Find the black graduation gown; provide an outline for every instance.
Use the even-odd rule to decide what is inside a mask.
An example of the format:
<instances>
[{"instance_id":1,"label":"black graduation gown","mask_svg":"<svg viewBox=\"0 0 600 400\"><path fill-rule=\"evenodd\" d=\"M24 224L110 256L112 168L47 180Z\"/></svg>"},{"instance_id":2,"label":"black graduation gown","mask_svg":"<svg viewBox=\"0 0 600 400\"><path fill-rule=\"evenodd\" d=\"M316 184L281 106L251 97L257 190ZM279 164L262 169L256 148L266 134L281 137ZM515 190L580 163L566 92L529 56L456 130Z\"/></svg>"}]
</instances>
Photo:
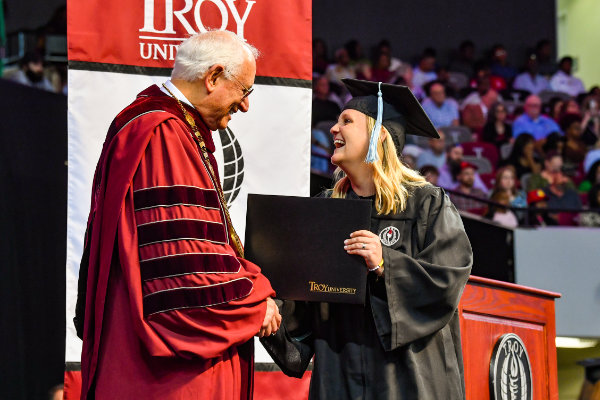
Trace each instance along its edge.
<instances>
[{"instance_id":1,"label":"black graduation gown","mask_svg":"<svg viewBox=\"0 0 600 400\"><path fill-rule=\"evenodd\" d=\"M458 314L457 307L472 266L472 251L459 214L442 189L428 185L416 189L408 201L406 210L398 214L379 216L373 206L370 231L385 237L382 243L385 273L380 279L369 273L366 305L286 302L281 307L284 323L276 335L261 340L276 362L287 375L301 377L314 353L314 366L310 389L309 399L464 399L464 378ZM355 193L349 192L348 198L359 198Z\"/></svg>"}]
</instances>

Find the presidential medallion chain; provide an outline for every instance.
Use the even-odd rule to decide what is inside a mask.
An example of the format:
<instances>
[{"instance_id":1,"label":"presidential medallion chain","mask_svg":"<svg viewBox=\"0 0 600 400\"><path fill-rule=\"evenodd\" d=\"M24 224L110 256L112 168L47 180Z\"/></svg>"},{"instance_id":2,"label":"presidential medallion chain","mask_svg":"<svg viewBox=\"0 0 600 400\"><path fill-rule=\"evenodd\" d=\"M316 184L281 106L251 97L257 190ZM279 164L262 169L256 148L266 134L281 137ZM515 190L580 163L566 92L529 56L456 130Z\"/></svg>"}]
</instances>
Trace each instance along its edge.
<instances>
[{"instance_id":1,"label":"presidential medallion chain","mask_svg":"<svg viewBox=\"0 0 600 400\"><path fill-rule=\"evenodd\" d=\"M228 225L230 236L240 257L244 257L244 250L240 239L233 226L226 201L222 189L212 166L205 143L192 115L187 111L179 99L163 84L163 88L169 93L171 97L175 99L180 107L187 122L190 126L197 142L201 150L203 161L210 173L216 189L221 204L223 209L227 225Z\"/></svg>"}]
</instances>

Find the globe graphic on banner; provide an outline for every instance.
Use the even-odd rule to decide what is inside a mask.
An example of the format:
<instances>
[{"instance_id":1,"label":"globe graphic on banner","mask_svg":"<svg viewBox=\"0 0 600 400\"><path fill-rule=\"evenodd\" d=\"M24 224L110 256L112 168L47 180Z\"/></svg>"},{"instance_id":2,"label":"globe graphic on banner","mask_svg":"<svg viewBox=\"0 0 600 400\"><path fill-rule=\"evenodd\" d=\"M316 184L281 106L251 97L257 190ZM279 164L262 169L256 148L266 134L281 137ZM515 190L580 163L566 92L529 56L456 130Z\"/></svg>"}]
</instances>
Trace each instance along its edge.
<instances>
[{"instance_id":1,"label":"globe graphic on banner","mask_svg":"<svg viewBox=\"0 0 600 400\"><path fill-rule=\"evenodd\" d=\"M244 174L244 162L241 147L235 136L229 127L218 131L220 136L222 147L224 163L223 168L223 177L222 186L226 202L230 206L239 194L241 186L243 182Z\"/></svg>"}]
</instances>

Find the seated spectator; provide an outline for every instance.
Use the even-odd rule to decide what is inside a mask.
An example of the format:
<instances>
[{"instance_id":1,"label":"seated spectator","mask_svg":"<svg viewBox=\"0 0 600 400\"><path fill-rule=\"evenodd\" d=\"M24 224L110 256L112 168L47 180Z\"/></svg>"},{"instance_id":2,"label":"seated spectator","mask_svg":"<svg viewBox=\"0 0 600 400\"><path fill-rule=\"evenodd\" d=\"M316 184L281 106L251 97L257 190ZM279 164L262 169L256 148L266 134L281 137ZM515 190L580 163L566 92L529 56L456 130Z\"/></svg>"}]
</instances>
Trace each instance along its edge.
<instances>
[{"instance_id":1,"label":"seated spectator","mask_svg":"<svg viewBox=\"0 0 600 400\"><path fill-rule=\"evenodd\" d=\"M435 58L431 53L426 53L422 55L418 64L414 69L413 74L414 75L412 81L413 85L421 88L429 82L437 79L437 75L435 71Z\"/></svg>"},{"instance_id":2,"label":"seated spectator","mask_svg":"<svg viewBox=\"0 0 600 400\"><path fill-rule=\"evenodd\" d=\"M556 122L548 117L541 114L542 102L540 98L536 95L529 95L525 102L525 113L516 119L513 124L513 135L516 139L520 134L529 133L534 137L536 141L542 141L552 132L560 131L560 129Z\"/></svg>"},{"instance_id":3,"label":"seated spectator","mask_svg":"<svg viewBox=\"0 0 600 400\"><path fill-rule=\"evenodd\" d=\"M552 54L553 47L551 42L547 39L543 39L537 43L535 53L537 57L537 61L539 66L539 73L545 77L548 78L556 72L558 67Z\"/></svg>"},{"instance_id":4,"label":"seated spectator","mask_svg":"<svg viewBox=\"0 0 600 400\"><path fill-rule=\"evenodd\" d=\"M556 180L544 189L545 192L548 196L548 208L554 208L580 210L582 206L581 200L576 190L566 184L564 180L562 184L557 180Z\"/></svg>"},{"instance_id":5,"label":"seated spectator","mask_svg":"<svg viewBox=\"0 0 600 400\"><path fill-rule=\"evenodd\" d=\"M404 63L398 68L397 73L398 77L394 83L394 84L407 86L419 101L423 100L425 96L423 89L421 87L414 84L413 81L414 76L413 69L409 64Z\"/></svg>"},{"instance_id":6,"label":"seated spectator","mask_svg":"<svg viewBox=\"0 0 600 400\"><path fill-rule=\"evenodd\" d=\"M492 143L500 150L501 147L512 139L512 126L507 121L507 111L505 106L501 103L495 103L491 108L488 114L487 122L483 129L482 138L484 142Z\"/></svg>"},{"instance_id":7,"label":"seated spectator","mask_svg":"<svg viewBox=\"0 0 600 400\"><path fill-rule=\"evenodd\" d=\"M514 89L529 91L532 94L538 94L545 90L549 90L550 86L548 80L538 72L538 65L536 53L531 53L528 58L526 65L526 71L516 76L513 85Z\"/></svg>"},{"instance_id":8,"label":"seated spectator","mask_svg":"<svg viewBox=\"0 0 600 400\"><path fill-rule=\"evenodd\" d=\"M582 128L581 123L582 119L579 114L566 114L560 121L561 130L565 133L566 141L563 153L564 157L564 162L573 169L576 169L580 163L582 163L587 152L587 148L582 138Z\"/></svg>"},{"instance_id":9,"label":"seated spectator","mask_svg":"<svg viewBox=\"0 0 600 400\"><path fill-rule=\"evenodd\" d=\"M558 225L558 221L549 215L547 211L535 211L549 208L548 207L548 196L543 190L539 189L528 192L527 196L527 200L529 207L529 226L554 226Z\"/></svg>"},{"instance_id":10,"label":"seated spectator","mask_svg":"<svg viewBox=\"0 0 600 400\"><path fill-rule=\"evenodd\" d=\"M517 177L520 180L523 175L539 173L541 170L541 165L538 159L536 159L535 152L535 141L532 135L523 132L519 137L516 138L511 152L509 156L503 164L504 165L512 165L515 169Z\"/></svg>"},{"instance_id":11,"label":"seated spectator","mask_svg":"<svg viewBox=\"0 0 600 400\"><path fill-rule=\"evenodd\" d=\"M517 74L517 69L509 65L508 60L508 55L507 51L504 46L500 44L496 44L492 50L492 54L491 71L492 75L497 76L503 78L506 84L510 84Z\"/></svg>"},{"instance_id":12,"label":"seated spectator","mask_svg":"<svg viewBox=\"0 0 600 400\"><path fill-rule=\"evenodd\" d=\"M597 160L591 167L585 176L585 178L578 187L578 191L581 193L588 193L593 186L600 184L600 160Z\"/></svg>"},{"instance_id":13,"label":"seated spectator","mask_svg":"<svg viewBox=\"0 0 600 400\"><path fill-rule=\"evenodd\" d=\"M596 148L596 149L591 150L587 153L585 158L584 159L583 165L584 173L587 174L591 168L594 163L599 160L600 160L600 148ZM595 146L598 146L598 142L597 145Z\"/></svg>"},{"instance_id":14,"label":"seated spectator","mask_svg":"<svg viewBox=\"0 0 600 400\"><path fill-rule=\"evenodd\" d=\"M377 47L377 52L383 54L387 54L390 58L390 62L389 71L396 73L403 64L401 60L393 56L390 42L386 39L382 39L379 43Z\"/></svg>"},{"instance_id":15,"label":"seated spectator","mask_svg":"<svg viewBox=\"0 0 600 400\"><path fill-rule=\"evenodd\" d=\"M341 85L341 79L346 78L356 78L356 72L354 67L350 65L350 59L347 50L342 48L335 51L335 63L328 66L326 70L325 74L330 83L334 83L337 85Z\"/></svg>"},{"instance_id":16,"label":"seated spectator","mask_svg":"<svg viewBox=\"0 0 600 400\"><path fill-rule=\"evenodd\" d=\"M325 74L329 61L327 55L327 47L324 41L319 38L315 38L312 43L313 59L313 72L315 72L319 75Z\"/></svg>"},{"instance_id":17,"label":"seated spectator","mask_svg":"<svg viewBox=\"0 0 600 400\"><path fill-rule=\"evenodd\" d=\"M318 122L325 121L336 121L341 111L340 101L339 97L330 91L330 84L326 76L321 76L315 80L313 84L312 117L312 126L315 126Z\"/></svg>"},{"instance_id":18,"label":"seated spectator","mask_svg":"<svg viewBox=\"0 0 600 400\"><path fill-rule=\"evenodd\" d=\"M416 145L412 144L408 144L403 147L402 153L402 160L406 166L414 170L417 170L416 161L417 159L423 151L423 149Z\"/></svg>"},{"instance_id":19,"label":"seated spectator","mask_svg":"<svg viewBox=\"0 0 600 400\"><path fill-rule=\"evenodd\" d=\"M518 220L515 214L511 210L507 208L510 204L509 195L504 191L499 191L494 193L490 199L492 201L500 205L490 205L486 214L486 217L491 219L493 221L508 227L516 228L518 225Z\"/></svg>"},{"instance_id":20,"label":"seated spectator","mask_svg":"<svg viewBox=\"0 0 600 400\"><path fill-rule=\"evenodd\" d=\"M503 100L496 90L490 87L490 80L489 76L482 76L477 79L477 90L466 97L461 103L461 108L464 109L470 105L476 105L480 107L484 118L487 118L488 110L494 103L503 101Z\"/></svg>"},{"instance_id":21,"label":"seated spectator","mask_svg":"<svg viewBox=\"0 0 600 400\"><path fill-rule=\"evenodd\" d=\"M459 171L457 175L458 186L454 190L465 195L474 196L483 199L487 197L485 192L474 187L476 166L463 160L458 167ZM450 200L453 202L457 209L466 211L478 209L482 208L482 203L470 198L467 198L450 192Z\"/></svg>"},{"instance_id":22,"label":"seated spectator","mask_svg":"<svg viewBox=\"0 0 600 400\"><path fill-rule=\"evenodd\" d=\"M423 101L422 106L428 116L436 128L459 125L459 118L458 105L454 99L450 99L446 97L446 91L445 86L438 82L435 82L428 86L428 95L430 96Z\"/></svg>"},{"instance_id":23,"label":"seated spectator","mask_svg":"<svg viewBox=\"0 0 600 400\"><path fill-rule=\"evenodd\" d=\"M550 81L550 86L553 91L562 92L574 97L586 92L585 87L582 81L572 75L572 69L573 59L568 56L562 58L559 63L559 69L552 77Z\"/></svg>"},{"instance_id":24,"label":"seated spectator","mask_svg":"<svg viewBox=\"0 0 600 400\"><path fill-rule=\"evenodd\" d=\"M523 208L527 206L526 196L524 191L518 190L515 169L511 166L506 166L499 169L496 174L495 183L492 192L491 197L500 192L506 193L508 200L508 204L512 207L519 207Z\"/></svg>"},{"instance_id":25,"label":"seated spectator","mask_svg":"<svg viewBox=\"0 0 600 400\"><path fill-rule=\"evenodd\" d=\"M437 130L440 137L439 139L434 139L432 138L428 140L429 148L424 150L418 157L416 164L417 168L422 168L426 165L431 165L437 168L438 170L442 168L446 161L445 140L445 135L443 131Z\"/></svg>"},{"instance_id":26,"label":"seated spectator","mask_svg":"<svg viewBox=\"0 0 600 400\"><path fill-rule=\"evenodd\" d=\"M563 173L563 157L558 153L550 153L546 155L544 162L544 168L540 173L532 174L528 182L527 190L529 191L539 189L544 189L552 185L561 186L565 186L573 190L576 188L570 178Z\"/></svg>"},{"instance_id":27,"label":"seated spectator","mask_svg":"<svg viewBox=\"0 0 600 400\"><path fill-rule=\"evenodd\" d=\"M54 92L54 88L48 79L44 76L44 70L43 59L41 55L37 53L32 53L30 52L25 54L19 63L20 69L10 77L10 80L28 86L34 87L40 89Z\"/></svg>"},{"instance_id":28,"label":"seated spectator","mask_svg":"<svg viewBox=\"0 0 600 400\"><path fill-rule=\"evenodd\" d=\"M560 119L560 114L564 101L559 97L554 97L549 100L547 111L548 109L548 114L554 121L558 123Z\"/></svg>"},{"instance_id":29,"label":"seated spectator","mask_svg":"<svg viewBox=\"0 0 600 400\"><path fill-rule=\"evenodd\" d=\"M438 180L439 186L446 189L456 189L459 184L457 178L463 164L463 159L464 151L461 145L455 145L449 147L447 151L446 162L440 169L440 174ZM488 189L478 173L474 171L474 182L473 187L486 194L487 194Z\"/></svg>"},{"instance_id":30,"label":"seated spectator","mask_svg":"<svg viewBox=\"0 0 600 400\"><path fill-rule=\"evenodd\" d=\"M464 74L468 77L471 77L474 73L473 65L475 61L475 46L473 42L469 40L464 40L460 45L458 50L458 54L456 58L450 62L449 70L453 72L459 72Z\"/></svg>"},{"instance_id":31,"label":"seated spectator","mask_svg":"<svg viewBox=\"0 0 600 400\"><path fill-rule=\"evenodd\" d=\"M364 54L362 46L358 40L352 39L344 44L344 48L345 48L348 54L350 60L350 64L354 69L356 73L356 77L359 79L370 80L372 79L371 70L371 65L370 61Z\"/></svg>"},{"instance_id":32,"label":"seated spectator","mask_svg":"<svg viewBox=\"0 0 600 400\"><path fill-rule=\"evenodd\" d=\"M385 53L380 53L377 57L373 66L371 73L371 80L376 82L391 83L395 78L395 73L390 69L391 63L391 59L389 55Z\"/></svg>"},{"instance_id":33,"label":"seated spectator","mask_svg":"<svg viewBox=\"0 0 600 400\"><path fill-rule=\"evenodd\" d=\"M566 141L566 138L558 132L554 132L547 136L545 143L542 145L543 154L548 154L552 152L560 154L564 154L564 149Z\"/></svg>"},{"instance_id":34,"label":"seated spectator","mask_svg":"<svg viewBox=\"0 0 600 400\"><path fill-rule=\"evenodd\" d=\"M582 106L583 112L582 127L584 131L582 138L587 145L594 145L600 140L600 96L592 95L585 98Z\"/></svg>"},{"instance_id":35,"label":"seated spectator","mask_svg":"<svg viewBox=\"0 0 600 400\"><path fill-rule=\"evenodd\" d=\"M597 212L586 212L580 214L580 225L588 227L600 227L600 212L596 211ZM588 198L589 204L589 208L592 209L600 210L600 184L596 184L590 189Z\"/></svg>"},{"instance_id":36,"label":"seated spectator","mask_svg":"<svg viewBox=\"0 0 600 400\"><path fill-rule=\"evenodd\" d=\"M332 168L332 165L330 159L332 155L332 150L331 135L320 130L316 129L311 129L311 171L323 174L329 174Z\"/></svg>"},{"instance_id":37,"label":"seated spectator","mask_svg":"<svg viewBox=\"0 0 600 400\"><path fill-rule=\"evenodd\" d=\"M430 183L435 186L438 186L439 170L435 166L431 165L424 165L419 171L422 176Z\"/></svg>"}]
</instances>

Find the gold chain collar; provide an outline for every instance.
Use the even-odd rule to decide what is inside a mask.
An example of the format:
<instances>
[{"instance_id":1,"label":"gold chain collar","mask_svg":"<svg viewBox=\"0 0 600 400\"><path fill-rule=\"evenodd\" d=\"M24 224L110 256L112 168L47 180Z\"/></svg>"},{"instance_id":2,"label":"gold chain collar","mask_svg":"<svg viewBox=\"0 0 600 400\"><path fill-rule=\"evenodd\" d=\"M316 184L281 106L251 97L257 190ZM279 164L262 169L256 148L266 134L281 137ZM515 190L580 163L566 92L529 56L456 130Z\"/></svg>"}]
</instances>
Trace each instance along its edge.
<instances>
[{"instance_id":1,"label":"gold chain collar","mask_svg":"<svg viewBox=\"0 0 600 400\"><path fill-rule=\"evenodd\" d=\"M208 152L203 138L192 115L187 111L179 99L168 89L163 82L162 86L169 94L172 98L176 100L183 113L185 119L192 129L193 135L197 142L201 150L203 160L210 173L219 197L220 202L224 211L226 222L228 226L231 238L240 257L244 257L244 250L240 239L233 226L226 201L222 189L214 171L208 155Z\"/></svg>"}]
</instances>

